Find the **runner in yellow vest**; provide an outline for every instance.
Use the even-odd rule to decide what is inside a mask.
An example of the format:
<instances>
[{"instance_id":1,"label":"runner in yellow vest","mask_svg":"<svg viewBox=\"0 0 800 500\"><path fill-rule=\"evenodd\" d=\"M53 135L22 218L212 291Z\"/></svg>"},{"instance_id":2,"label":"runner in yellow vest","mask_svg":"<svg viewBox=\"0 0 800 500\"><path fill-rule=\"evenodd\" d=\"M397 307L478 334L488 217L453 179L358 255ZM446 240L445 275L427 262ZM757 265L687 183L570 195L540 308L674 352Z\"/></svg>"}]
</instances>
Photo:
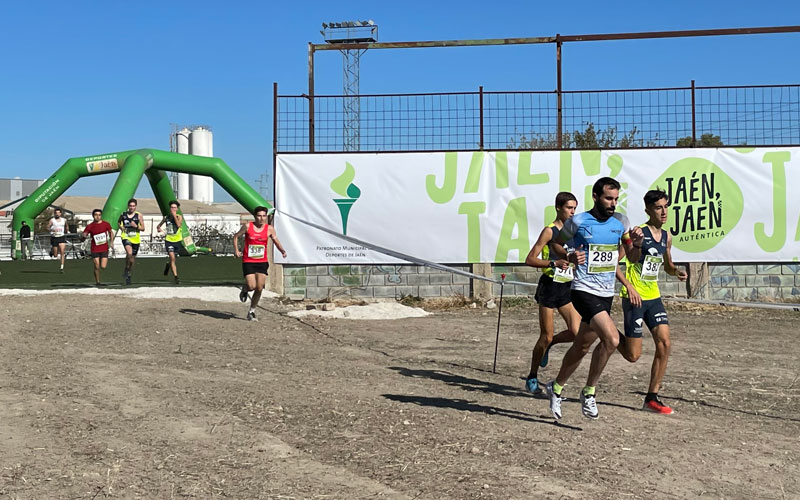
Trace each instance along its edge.
<instances>
[{"instance_id":1,"label":"runner in yellow vest","mask_svg":"<svg viewBox=\"0 0 800 500\"><path fill-rule=\"evenodd\" d=\"M618 266L616 273L617 278L623 285L620 291L624 316L624 336L620 335L618 349L625 359L633 363L641 356L643 324L647 326L652 335L656 349L651 370L650 383L643 407L644 410L662 414L673 414L673 409L659 401L658 393L665 373L670 352L670 334L668 318L662 301L658 283L659 272L662 266L667 274L678 277L682 281L686 280L687 274L682 270L677 269L672 260L671 253L671 234L663 228L667 219L669 199L665 192L657 189L649 191L644 196L645 210L649 217L648 222L640 226L644 237L641 244L641 255L636 262L627 261L624 274Z\"/></svg>"},{"instance_id":2,"label":"runner in yellow vest","mask_svg":"<svg viewBox=\"0 0 800 500\"><path fill-rule=\"evenodd\" d=\"M559 259L551 249L552 245L557 245L556 241L565 221L572 217L577 207L577 201L574 195L568 192L559 192L555 199L556 219L542 230L539 237L526 258L525 263L530 266L543 269L535 294L535 299L539 305L538 312L540 334L532 352L530 372L526 378L526 390L535 396L542 393L538 378L538 368L547 366L549 349L552 345L573 341L580 325L580 316L571 304L571 288L574 267L564 259ZM566 323L567 328L554 336L554 310L557 310ZM573 250L569 242L567 242L567 253Z\"/></svg>"},{"instance_id":3,"label":"runner in yellow vest","mask_svg":"<svg viewBox=\"0 0 800 500\"><path fill-rule=\"evenodd\" d=\"M128 206L127 211L120 215L118 223L121 233L121 237L126 253L126 261L123 276L126 285L131 285L131 272L134 265L141 241L140 232L145 230L145 228L142 214L136 210L138 204L137 200L132 198L128 202Z\"/></svg>"},{"instance_id":4,"label":"runner in yellow vest","mask_svg":"<svg viewBox=\"0 0 800 500\"><path fill-rule=\"evenodd\" d=\"M174 277L175 284L179 284L179 280L176 262L176 257L180 254L183 249L182 240L182 231L183 217L178 211L180 203L174 200L169 202L170 214L164 217L157 227L158 233L166 232L165 241L165 247L169 257L169 261L166 265L164 271L164 276L167 276L171 270ZM162 226L166 226L166 231L162 230Z\"/></svg>"}]
</instances>

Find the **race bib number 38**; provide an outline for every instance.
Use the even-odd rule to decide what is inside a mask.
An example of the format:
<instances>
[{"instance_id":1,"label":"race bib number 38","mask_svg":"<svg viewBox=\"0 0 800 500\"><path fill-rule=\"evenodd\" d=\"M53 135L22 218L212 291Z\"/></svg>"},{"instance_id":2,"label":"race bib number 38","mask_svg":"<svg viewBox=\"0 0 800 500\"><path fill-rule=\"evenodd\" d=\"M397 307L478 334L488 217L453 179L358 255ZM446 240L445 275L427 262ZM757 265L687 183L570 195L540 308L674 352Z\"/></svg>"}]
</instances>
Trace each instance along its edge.
<instances>
[{"instance_id":1,"label":"race bib number 38","mask_svg":"<svg viewBox=\"0 0 800 500\"><path fill-rule=\"evenodd\" d=\"M588 270L588 274L597 274L615 272L618 256L618 245L590 244L587 260Z\"/></svg>"},{"instance_id":2,"label":"race bib number 38","mask_svg":"<svg viewBox=\"0 0 800 500\"><path fill-rule=\"evenodd\" d=\"M660 268L663 262L663 257L659 256L650 256L646 256L642 265L641 277L642 281L649 281L647 282L657 281Z\"/></svg>"}]
</instances>

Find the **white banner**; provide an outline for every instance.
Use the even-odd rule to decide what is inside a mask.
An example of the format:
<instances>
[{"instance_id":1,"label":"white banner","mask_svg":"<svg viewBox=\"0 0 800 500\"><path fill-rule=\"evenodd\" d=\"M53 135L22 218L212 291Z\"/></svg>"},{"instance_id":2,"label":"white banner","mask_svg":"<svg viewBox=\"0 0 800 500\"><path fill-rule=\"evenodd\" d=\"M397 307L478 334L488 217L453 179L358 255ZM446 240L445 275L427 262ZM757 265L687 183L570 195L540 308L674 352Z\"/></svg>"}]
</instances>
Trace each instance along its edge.
<instances>
[{"instance_id":1,"label":"white banner","mask_svg":"<svg viewBox=\"0 0 800 500\"><path fill-rule=\"evenodd\" d=\"M800 148L727 148L719 149L655 149L599 151L482 152L361 154L298 154L277 156L276 203L280 211L360 240L439 263L522 263L544 225L555 219L554 198L559 191L570 191L579 199L578 212L591 208L591 187L598 178L609 175L622 183L618 211L626 214L634 225L647 221L642 198L646 191L658 187L668 192L671 202L668 225L673 237L673 257L680 262L797 262L800 250ZM399 261L277 214L276 229L289 254L287 264L392 263Z\"/></svg>"}]
</instances>

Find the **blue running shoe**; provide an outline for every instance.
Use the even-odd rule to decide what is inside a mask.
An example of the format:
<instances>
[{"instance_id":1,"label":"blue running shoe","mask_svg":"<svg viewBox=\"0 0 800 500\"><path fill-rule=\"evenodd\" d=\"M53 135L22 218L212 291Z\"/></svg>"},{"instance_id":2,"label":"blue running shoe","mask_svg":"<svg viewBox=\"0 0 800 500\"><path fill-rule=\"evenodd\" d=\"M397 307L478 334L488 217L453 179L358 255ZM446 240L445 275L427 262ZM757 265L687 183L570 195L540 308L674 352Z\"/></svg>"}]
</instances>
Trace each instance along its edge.
<instances>
[{"instance_id":1,"label":"blue running shoe","mask_svg":"<svg viewBox=\"0 0 800 500\"><path fill-rule=\"evenodd\" d=\"M533 395L538 395L542 393L542 389L539 385L538 379L534 377L535 378L530 378L526 379L525 387L526 391Z\"/></svg>"},{"instance_id":2,"label":"blue running shoe","mask_svg":"<svg viewBox=\"0 0 800 500\"><path fill-rule=\"evenodd\" d=\"M540 367L546 367L549 361L549 351L551 346L548 346L544 354L541 359L540 363Z\"/></svg>"}]
</instances>

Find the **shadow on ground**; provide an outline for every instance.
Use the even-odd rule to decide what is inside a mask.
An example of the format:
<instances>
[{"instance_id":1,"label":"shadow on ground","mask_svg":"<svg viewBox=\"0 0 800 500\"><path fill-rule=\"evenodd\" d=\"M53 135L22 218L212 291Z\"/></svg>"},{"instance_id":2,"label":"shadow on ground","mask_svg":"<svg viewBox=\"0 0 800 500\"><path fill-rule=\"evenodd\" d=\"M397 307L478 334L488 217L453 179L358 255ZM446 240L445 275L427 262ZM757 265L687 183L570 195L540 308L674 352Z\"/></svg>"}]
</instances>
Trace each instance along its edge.
<instances>
[{"instance_id":1,"label":"shadow on ground","mask_svg":"<svg viewBox=\"0 0 800 500\"><path fill-rule=\"evenodd\" d=\"M409 395L383 394L385 398L397 402L415 404L421 406L441 408L448 408L457 410L501 416L523 421L557 426L577 431L582 431L583 429L579 427L562 424L556 421L538 418L526 413L492 406L481 405L465 399L455 399Z\"/></svg>"},{"instance_id":2,"label":"shadow on ground","mask_svg":"<svg viewBox=\"0 0 800 500\"><path fill-rule=\"evenodd\" d=\"M207 309L191 309L183 308L178 311L183 314L194 315L200 315L205 316L216 319L231 320L229 319L245 320L239 317L232 313L223 311L219 311Z\"/></svg>"}]
</instances>

